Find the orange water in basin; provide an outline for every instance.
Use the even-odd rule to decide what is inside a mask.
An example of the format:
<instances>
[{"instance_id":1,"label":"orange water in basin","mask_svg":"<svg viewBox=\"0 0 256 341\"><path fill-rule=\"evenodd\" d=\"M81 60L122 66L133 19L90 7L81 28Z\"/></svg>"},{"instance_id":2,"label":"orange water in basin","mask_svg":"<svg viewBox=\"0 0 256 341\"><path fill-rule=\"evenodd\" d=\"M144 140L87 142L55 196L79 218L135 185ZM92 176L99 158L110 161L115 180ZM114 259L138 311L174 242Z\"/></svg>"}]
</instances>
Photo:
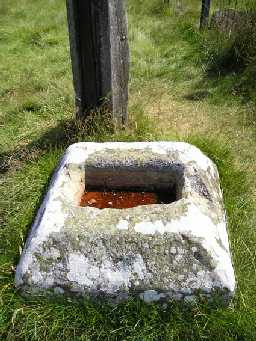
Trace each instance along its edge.
<instances>
[{"instance_id":1,"label":"orange water in basin","mask_svg":"<svg viewBox=\"0 0 256 341\"><path fill-rule=\"evenodd\" d=\"M80 206L87 207L85 206L93 207L101 209L108 208L121 209L130 208L142 205L161 204L172 202L171 198L167 197L166 193L143 192L121 191L114 191L85 191L81 198L80 202Z\"/></svg>"}]
</instances>

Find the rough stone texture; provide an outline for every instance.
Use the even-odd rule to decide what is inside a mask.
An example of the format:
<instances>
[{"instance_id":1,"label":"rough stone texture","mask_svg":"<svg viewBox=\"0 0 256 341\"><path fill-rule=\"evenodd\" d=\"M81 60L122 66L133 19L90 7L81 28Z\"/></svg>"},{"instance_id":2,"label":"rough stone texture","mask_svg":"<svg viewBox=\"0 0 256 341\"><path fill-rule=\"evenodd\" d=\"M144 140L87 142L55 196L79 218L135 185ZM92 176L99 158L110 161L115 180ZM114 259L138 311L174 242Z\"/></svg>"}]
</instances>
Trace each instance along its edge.
<instances>
[{"instance_id":1,"label":"rough stone texture","mask_svg":"<svg viewBox=\"0 0 256 341\"><path fill-rule=\"evenodd\" d=\"M25 294L47 293L102 296L106 296L117 301L126 298L130 295L136 295L148 302L174 298L192 301L197 293L210 297L215 290L219 291L227 301L231 298L235 289L235 279L230 256L225 214L217 169L213 162L204 155L197 148L185 143L168 142L136 143L116 143L80 143L72 145L68 148L53 178L46 196L39 210L23 252L16 274L16 286ZM142 189L176 191L176 201L170 204L139 206L127 209L100 209L89 207L79 207L79 200L85 188L85 184L102 186L116 189L121 187Z\"/></svg>"}]
</instances>

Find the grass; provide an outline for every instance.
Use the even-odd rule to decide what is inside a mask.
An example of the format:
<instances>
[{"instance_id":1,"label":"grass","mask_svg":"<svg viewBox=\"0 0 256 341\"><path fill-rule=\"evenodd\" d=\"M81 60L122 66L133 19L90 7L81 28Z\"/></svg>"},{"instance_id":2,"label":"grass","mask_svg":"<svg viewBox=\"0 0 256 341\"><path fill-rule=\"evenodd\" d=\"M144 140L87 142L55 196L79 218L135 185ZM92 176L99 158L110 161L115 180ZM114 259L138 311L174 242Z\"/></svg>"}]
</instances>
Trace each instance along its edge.
<instances>
[{"instance_id":1,"label":"grass","mask_svg":"<svg viewBox=\"0 0 256 341\"><path fill-rule=\"evenodd\" d=\"M129 0L129 17L131 58L130 95L130 124L126 131L112 133L107 124L102 125L97 114L82 125L73 120L74 105L66 22L65 7L63 1L39 0L7 0L0 3L0 72L1 76L0 95L0 121L1 179L0 216L0 340L119 340L135 341L176 340L234 340L247 341L256 339L256 254L255 250L256 236L255 228L256 196L254 176L256 169L255 112L251 97L247 99L229 88L237 75L232 74L209 76L202 49L206 37L197 32L198 9L196 1L191 1L176 14L158 0ZM195 306L183 306L173 303L164 308L132 300L114 307L105 303L89 301L33 299L23 299L14 289L14 271L28 231L54 169L67 144L77 141L134 140L175 140L188 141L198 146L215 161L219 169L229 221L229 231L231 247L237 280L237 292L232 304L227 308L219 306L212 307L201 303Z\"/></svg>"}]
</instances>

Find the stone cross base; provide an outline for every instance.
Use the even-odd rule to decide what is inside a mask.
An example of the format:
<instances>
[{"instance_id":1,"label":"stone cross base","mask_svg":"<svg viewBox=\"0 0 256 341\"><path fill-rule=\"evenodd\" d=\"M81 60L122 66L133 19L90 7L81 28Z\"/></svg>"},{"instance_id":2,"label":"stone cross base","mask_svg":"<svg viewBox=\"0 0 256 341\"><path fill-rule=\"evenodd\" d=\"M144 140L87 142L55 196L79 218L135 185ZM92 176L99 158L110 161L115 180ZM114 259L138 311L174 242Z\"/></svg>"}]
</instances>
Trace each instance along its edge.
<instances>
[{"instance_id":1,"label":"stone cross base","mask_svg":"<svg viewBox=\"0 0 256 341\"><path fill-rule=\"evenodd\" d=\"M225 213L217 168L199 149L189 144L172 142L126 143L77 143L68 148L53 178L46 196L38 213L25 247L16 274L16 285L23 294L39 294L43 293L77 295L90 295L96 297L107 297L117 301L136 295L147 302L175 299L195 300L198 294L210 298L217 290L227 301L233 296L235 288L235 279L230 255ZM164 192L175 200L168 204L159 204L145 205L124 209L81 207L79 203L85 189L90 187L128 190Z\"/></svg>"}]
</instances>

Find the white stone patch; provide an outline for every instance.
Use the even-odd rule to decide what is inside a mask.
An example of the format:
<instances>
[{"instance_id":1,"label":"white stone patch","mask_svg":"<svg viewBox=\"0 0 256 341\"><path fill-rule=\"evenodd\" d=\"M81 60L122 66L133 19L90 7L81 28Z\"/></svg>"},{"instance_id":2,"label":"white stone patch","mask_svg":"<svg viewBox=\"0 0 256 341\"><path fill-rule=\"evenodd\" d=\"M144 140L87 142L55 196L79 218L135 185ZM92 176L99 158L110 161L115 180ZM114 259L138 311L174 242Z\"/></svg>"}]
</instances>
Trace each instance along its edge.
<instances>
[{"instance_id":1,"label":"white stone patch","mask_svg":"<svg viewBox=\"0 0 256 341\"><path fill-rule=\"evenodd\" d=\"M117 229L122 230L128 230L129 224L129 222L127 220L121 219L117 225Z\"/></svg>"},{"instance_id":2,"label":"white stone patch","mask_svg":"<svg viewBox=\"0 0 256 341\"><path fill-rule=\"evenodd\" d=\"M165 228L163 222L160 220L158 220L154 222L148 222L146 221L135 224L134 228L136 232L144 234L153 234L157 233L157 232L162 234L165 232Z\"/></svg>"},{"instance_id":3,"label":"white stone patch","mask_svg":"<svg viewBox=\"0 0 256 341\"><path fill-rule=\"evenodd\" d=\"M83 285L87 287L91 287L93 283L93 281L97 279L99 276L99 271L98 267L90 265L87 258L85 258L83 254L73 253L75 254L70 254L69 259L69 272L67 273L67 277L71 282L75 282L81 285Z\"/></svg>"},{"instance_id":4,"label":"white stone patch","mask_svg":"<svg viewBox=\"0 0 256 341\"><path fill-rule=\"evenodd\" d=\"M144 262L141 256L139 255L135 258L132 264L128 267L127 267L120 263L116 265L109 260L104 260L100 266L95 266L86 258L81 254L71 254L69 257L69 272L67 273L67 277L71 282L75 282L81 286L85 286L92 289L96 286L101 286L101 290L105 292L110 294L114 291L118 290L122 288L129 288L131 279L135 274L140 280L144 280L144 273L146 269Z\"/></svg>"},{"instance_id":5,"label":"white stone patch","mask_svg":"<svg viewBox=\"0 0 256 341\"><path fill-rule=\"evenodd\" d=\"M177 251L176 247L171 247L170 250L171 255L172 254L176 254L177 252Z\"/></svg>"},{"instance_id":6,"label":"white stone patch","mask_svg":"<svg viewBox=\"0 0 256 341\"><path fill-rule=\"evenodd\" d=\"M64 289L59 287L55 287L54 289L54 293L57 295L62 294L64 294Z\"/></svg>"},{"instance_id":7,"label":"white stone patch","mask_svg":"<svg viewBox=\"0 0 256 341\"><path fill-rule=\"evenodd\" d=\"M158 301L162 298L164 298L167 296L163 293L158 293L157 291L153 290L148 290L140 294L140 298L144 300L145 302L149 303Z\"/></svg>"}]
</instances>

